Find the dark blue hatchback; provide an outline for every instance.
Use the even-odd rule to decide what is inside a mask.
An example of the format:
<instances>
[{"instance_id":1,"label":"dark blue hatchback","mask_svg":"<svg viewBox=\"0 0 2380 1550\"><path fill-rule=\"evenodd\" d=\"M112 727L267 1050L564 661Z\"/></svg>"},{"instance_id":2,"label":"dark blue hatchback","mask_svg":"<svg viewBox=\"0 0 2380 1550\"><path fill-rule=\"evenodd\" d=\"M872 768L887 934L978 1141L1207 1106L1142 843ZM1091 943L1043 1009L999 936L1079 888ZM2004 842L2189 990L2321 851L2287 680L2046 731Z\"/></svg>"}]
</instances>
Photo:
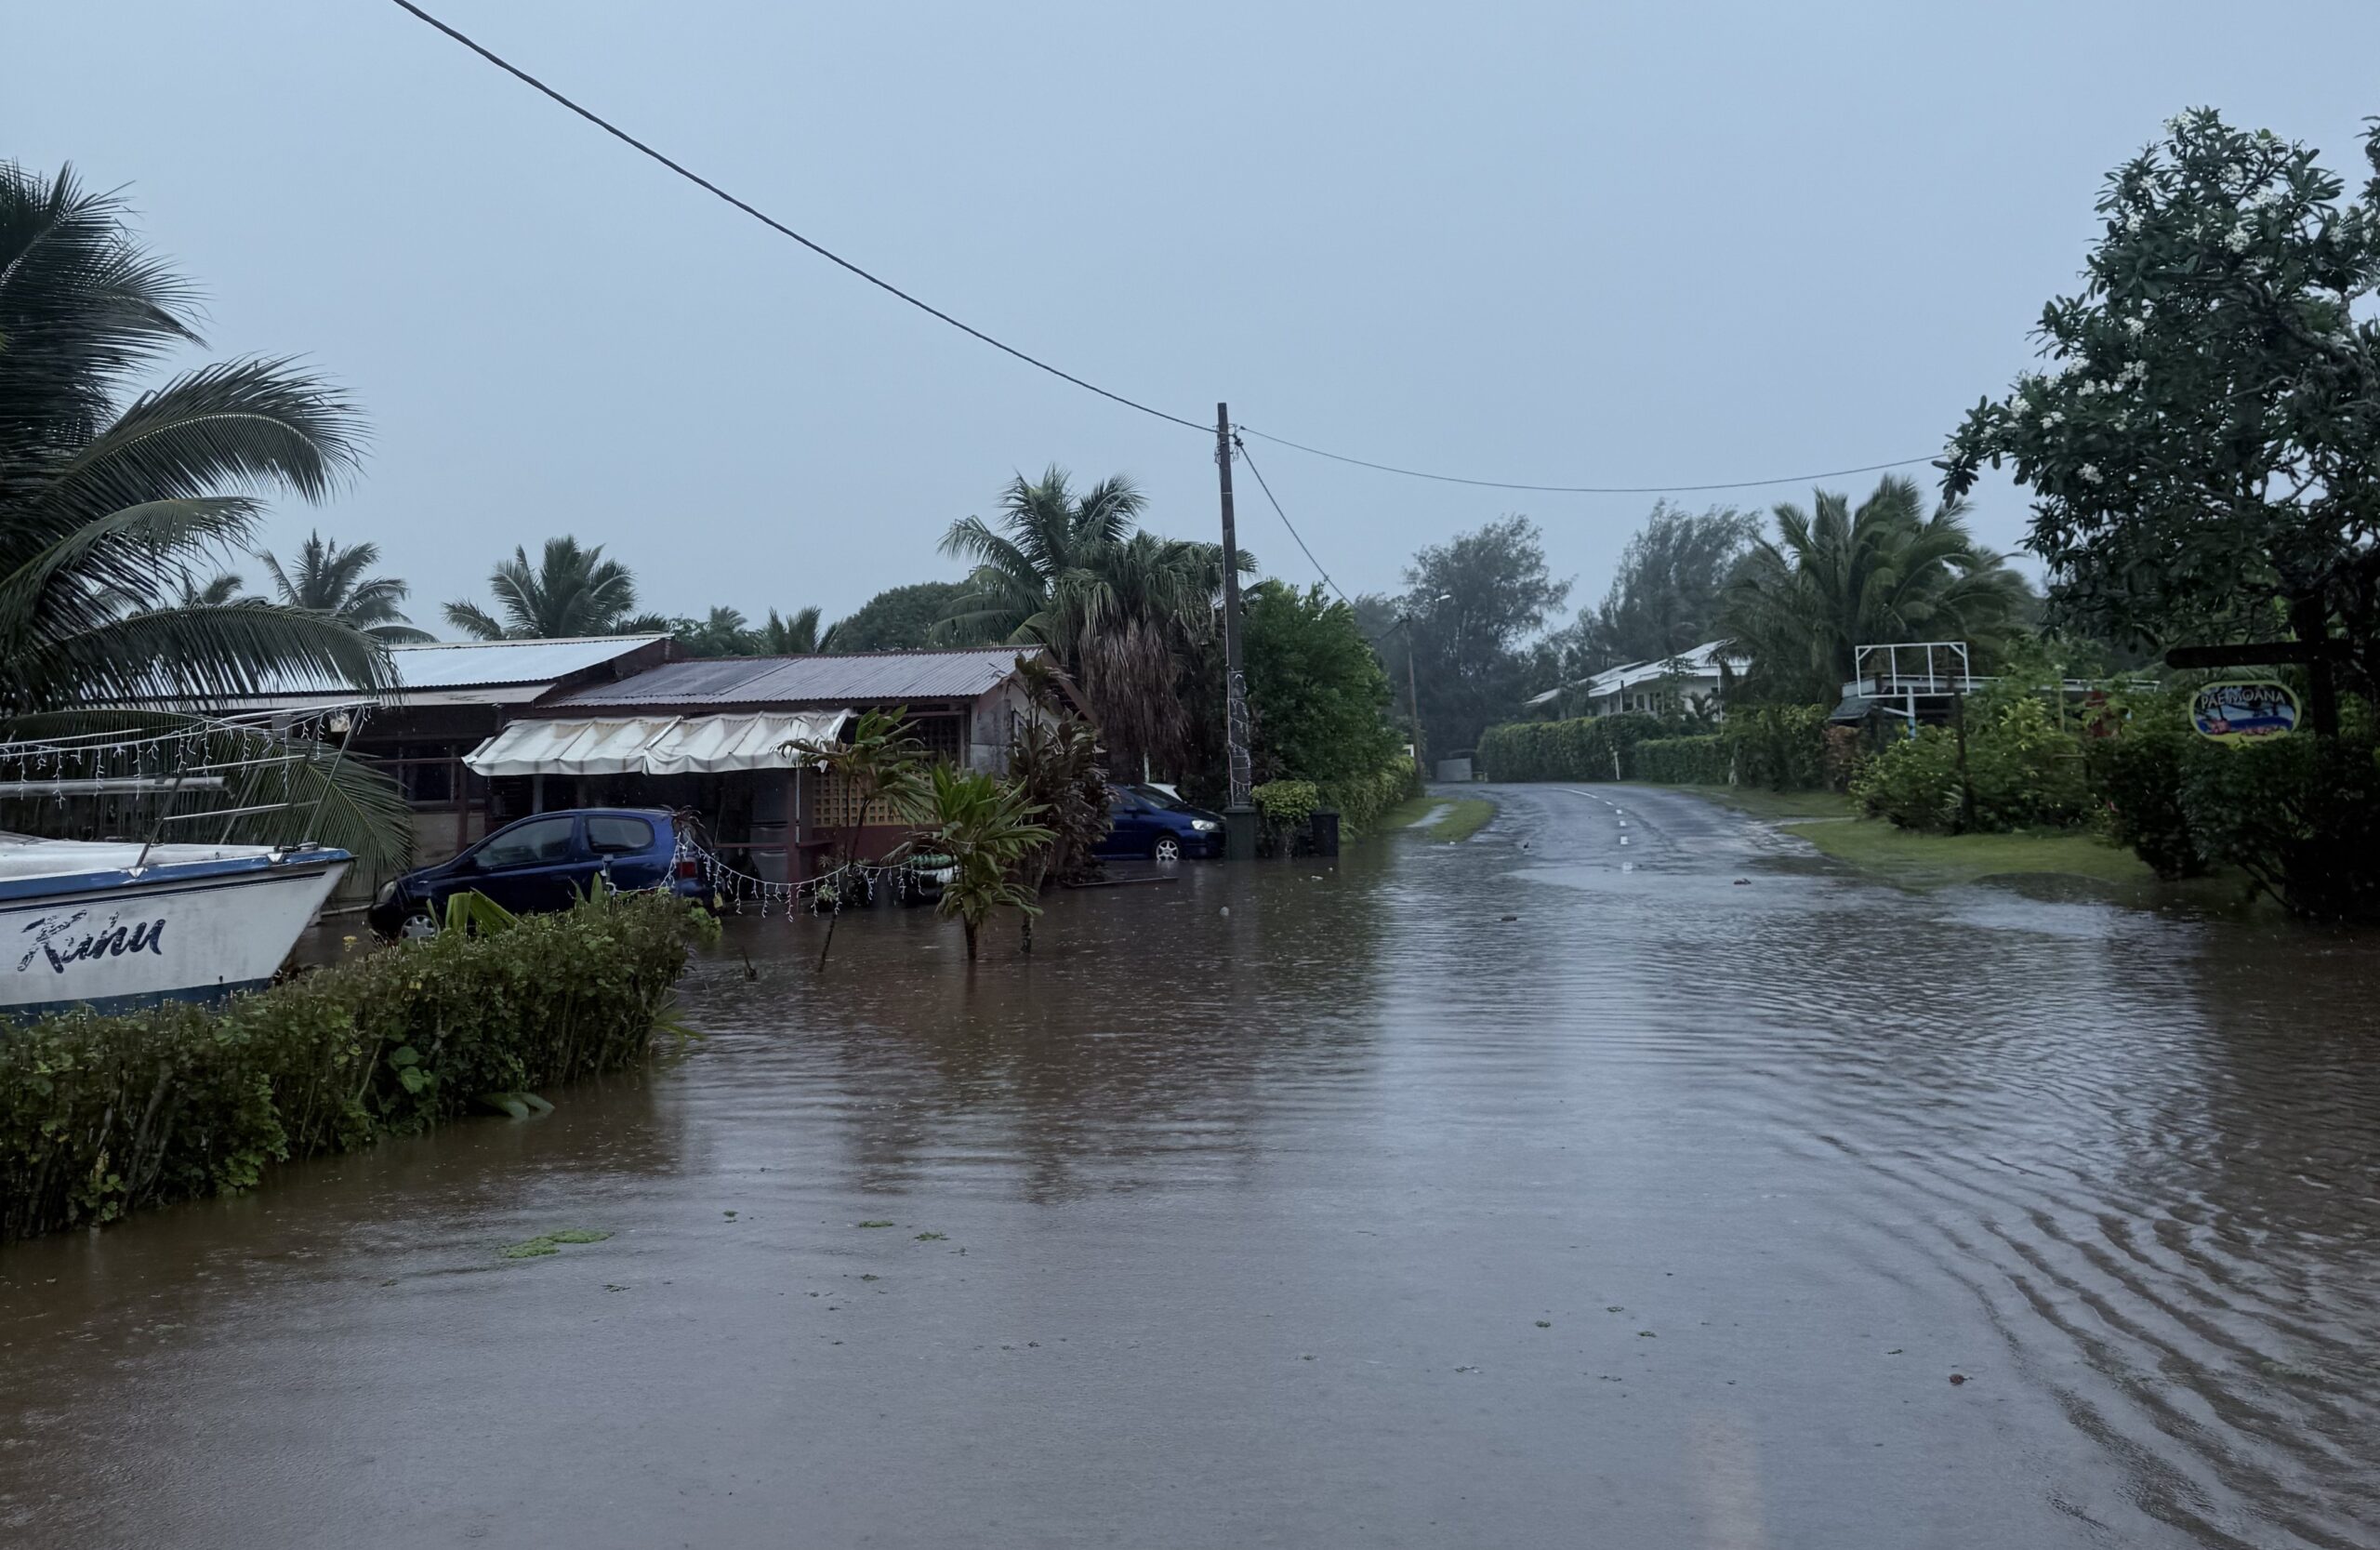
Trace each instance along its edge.
<instances>
[{"instance_id":1,"label":"dark blue hatchback","mask_svg":"<svg viewBox=\"0 0 2380 1550\"><path fill-rule=\"evenodd\" d=\"M1109 857L1140 856L1164 861L1221 857L1223 847L1223 822L1220 815L1183 801L1179 797L1151 785L1110 788L1110 831L1096 848L1097 854Z\"/></svg>"},{"instance_id":2,"label":"dark blue hatchback","mask_svg":"<svg viewBox=\"0 0 2380 1550\"><path fill-rule=\"evenodd\" d=\"M406 874L381 888L367 917L373 929L385 937L428 934L436 930L451 895L474 890L514 914L563 909L603 879L621 892L668 886L683 896L699 899L708 891L692 863L680 865L677 824L666 809L600 808L539 814L502 828L448 861Z\"/></svg>"}]
</instances>

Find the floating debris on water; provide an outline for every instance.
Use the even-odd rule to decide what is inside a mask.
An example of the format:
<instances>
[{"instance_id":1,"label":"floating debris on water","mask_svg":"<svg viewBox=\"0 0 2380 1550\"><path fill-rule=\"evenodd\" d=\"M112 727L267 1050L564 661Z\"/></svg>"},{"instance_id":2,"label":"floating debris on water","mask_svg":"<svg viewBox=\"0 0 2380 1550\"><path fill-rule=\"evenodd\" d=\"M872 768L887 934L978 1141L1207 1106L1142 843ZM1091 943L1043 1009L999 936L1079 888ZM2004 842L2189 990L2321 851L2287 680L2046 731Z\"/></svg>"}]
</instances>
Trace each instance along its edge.
<instances>
[{"instance_id":1,"label":"floating debris on water","mask_svg":"<svg viewBox=\"0 0 2380 1550\"><path fill-rule=\"evenodd\" d=\"M543 1235L508 1246L499 1251L501 1257L509 1259L522 1259L558 1254L561 1245L602 1242L613 1236L610 1231L590 1229L565 1229Z\"/></svg>"}]
</instances>

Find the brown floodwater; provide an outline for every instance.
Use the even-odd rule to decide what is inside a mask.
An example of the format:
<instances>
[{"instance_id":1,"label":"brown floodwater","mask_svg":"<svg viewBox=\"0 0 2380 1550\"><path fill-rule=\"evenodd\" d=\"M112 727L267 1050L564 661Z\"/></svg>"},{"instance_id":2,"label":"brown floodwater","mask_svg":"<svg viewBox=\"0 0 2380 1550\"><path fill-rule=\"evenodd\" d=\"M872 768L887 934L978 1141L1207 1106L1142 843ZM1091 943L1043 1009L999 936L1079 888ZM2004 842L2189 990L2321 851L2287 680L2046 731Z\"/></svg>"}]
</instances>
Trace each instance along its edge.
<instances>
[{"instance_id":1,"label":"brown floodwater","mask_svg":"<svg viewBox=\"0 0 2380 1550\"><path fill-rule=\"evenodd\" d=\"M253 1194L0 1250L0 1543L33 1546L2367 1546L2380 1542L2380 971L2376 939L1984 887L1911 896L1834 872L1765 828L1674 792L1505 788L1497 822L1459 846L1403 837L1324 865L1187 866L1177 881L1056 897L1028 962L1001 927L971 974L953 928L918 911L848 920L823 981L807 970L816 922L740 919L684 987L702 1042L636 1075L558 1092L549 1119L483 1121L281 1173ZM567 1228L612 1235L522 1260L503 1248Z\"/></svg>"}]
</instances>

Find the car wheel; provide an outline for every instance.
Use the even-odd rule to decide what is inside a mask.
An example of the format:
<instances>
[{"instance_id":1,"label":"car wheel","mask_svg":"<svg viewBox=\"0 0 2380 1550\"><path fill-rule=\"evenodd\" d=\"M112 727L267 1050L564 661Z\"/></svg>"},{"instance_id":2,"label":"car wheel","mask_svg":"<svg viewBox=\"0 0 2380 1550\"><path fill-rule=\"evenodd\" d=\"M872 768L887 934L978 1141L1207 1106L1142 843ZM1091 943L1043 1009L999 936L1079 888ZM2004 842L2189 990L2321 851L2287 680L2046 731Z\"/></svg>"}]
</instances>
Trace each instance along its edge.
<instances>
[{"instance_id":1,"label":"car wheel","mask_svg":"<svg viewBox=\"0 0 2380 1550\"><path fill-rule=\"evenodd\" d=\"M1151 853L1154 859L1160 862L1177 862L1183 857L1182 842L1174 836L1167 835L1158 837L1154 842Z\"/></svg>"},{"instance_id":2,"label":"car wheel","mask_svg":"<svg viewBox=\"0 0 2380 1550\"><path fill-rule=\"evenodd\" d=\"M403 940L421 940L435 936L440 933L441 925L435 915L425 908L416 908L403 918L397 934Z\"/></svg>"}]
</instances>

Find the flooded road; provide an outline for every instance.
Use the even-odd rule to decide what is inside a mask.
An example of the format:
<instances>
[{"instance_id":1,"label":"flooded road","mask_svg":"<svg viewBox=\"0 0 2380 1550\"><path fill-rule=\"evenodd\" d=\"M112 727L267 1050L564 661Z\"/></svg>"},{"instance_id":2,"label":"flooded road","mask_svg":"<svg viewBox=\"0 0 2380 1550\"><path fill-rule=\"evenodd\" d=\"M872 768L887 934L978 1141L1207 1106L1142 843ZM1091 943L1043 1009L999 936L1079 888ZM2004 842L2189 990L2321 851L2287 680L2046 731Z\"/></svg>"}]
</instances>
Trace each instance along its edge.
<instances>
[{"instance_id":1,"label":"flooded road","mask_svg":"<svg viewBox=\"0 0 2380 1550\"><path fill-rule=\"evenodd\" d=\"M1057 897L1028 963L1001 927L971 977L953 926L888 911L845 924L823 984L802 963L815 923L739 920L683 998L704 1042L632 1078L561 1092L548 1119L480 1122L283 1174L257 1194L0 1251L0 1542L12 1545L1028 1546L2371 1546L2380 1535L2380 941L1972 889L1916 897L1831 872L1761 826L1674 792L1503 788L1497 822L1458 846L1405 837L1321 866L1189 867L1178 882ZM612 1236L516 1260L504 1248L569 1228Z\"/></svg>"}]
</instances>

